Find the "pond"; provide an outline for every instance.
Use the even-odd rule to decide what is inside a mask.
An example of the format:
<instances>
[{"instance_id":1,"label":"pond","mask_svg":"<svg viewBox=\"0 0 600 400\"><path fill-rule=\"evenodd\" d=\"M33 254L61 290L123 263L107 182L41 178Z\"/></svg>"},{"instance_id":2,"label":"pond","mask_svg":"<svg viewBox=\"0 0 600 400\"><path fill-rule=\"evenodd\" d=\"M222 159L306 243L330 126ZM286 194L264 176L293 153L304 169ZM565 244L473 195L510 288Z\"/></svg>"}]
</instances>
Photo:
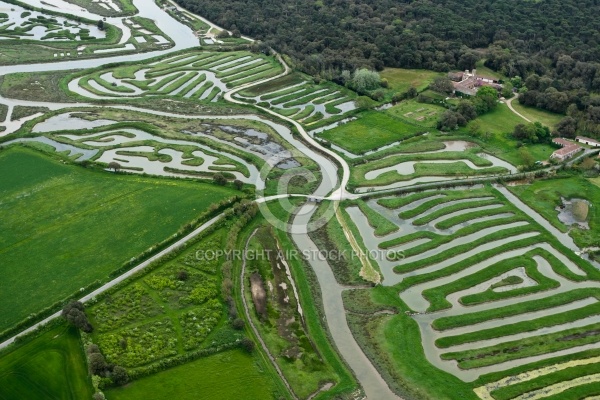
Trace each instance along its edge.
<instances>
[{"instance_id":1,"label":"pond","mask_svg":"<svg viewBox=\"0 0 600 400\"><path fill-rule=\"evenodd\" d=\"M558 219L564 224L570 227L574 225L582 229L589 229L589 222L587 221L590 207L592 206L590 202L584 199L575 198L569 199L561 198L563 204L556 207L556 211L558 211Z\"/></svg>"}]
</instances>

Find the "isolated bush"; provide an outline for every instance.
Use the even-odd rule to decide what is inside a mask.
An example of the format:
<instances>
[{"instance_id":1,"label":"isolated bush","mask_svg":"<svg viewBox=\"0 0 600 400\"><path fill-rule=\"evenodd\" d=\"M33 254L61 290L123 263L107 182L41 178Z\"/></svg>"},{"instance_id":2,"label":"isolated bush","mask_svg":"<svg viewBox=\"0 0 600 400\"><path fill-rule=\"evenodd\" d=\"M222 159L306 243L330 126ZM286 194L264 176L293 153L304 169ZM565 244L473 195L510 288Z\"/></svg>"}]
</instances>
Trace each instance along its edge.
<instances>
[{"instance_id":1,"label":"isolated bush","mask_svg":"<svg viewBox=\"0 0 600 400\"><path fill-rule=\"evenodd\" d=\"M183 270L182 270L177 273L177 280L181 281L185 281L188 280L189 276L189 274L187 271Z\"/></svg>"},{"instance_id":2,"label":"isolated bush","mask_svg":"<svg viewBox=\"0 0 600 400\"><path fill-rule=\"evenodd\" d=\"M245 324L244 320L240 319L241 318L236 318L233 322L232 324L233 328L237 330L241 330L244 328Z\"/></svg>"},{"instance_id":3,"label":"isolated bush","mask_svg":"<svg viewBox=\"0 0 600 400\"><path fill-rule=\"evenodd\" d=\"M101 392L96 392L92 397L93 400L105 400L105 395Z\"/></svg>"},{"instance_id":4,"label":"isolated bush","mask_svg":"<svg viewBox=\"0 0 600 400\"><path fill-rule=\"evenodd\" d=\"M213 182L216 184L223 186L227 183L227 180L224 175L220 173L216 173L213 177Z\"/></svg>"},{"instance_id":5,"label":"isolated bush","mask_svg":"<svg viewBox=\"0 0 600 400\"><path fill-rule=\"evenodd\" d=\"M244 337L240 342L240 347L249 353L250 353L254 350L255 346L255 344L251 339Z\"/></svg>"}]
</instances>

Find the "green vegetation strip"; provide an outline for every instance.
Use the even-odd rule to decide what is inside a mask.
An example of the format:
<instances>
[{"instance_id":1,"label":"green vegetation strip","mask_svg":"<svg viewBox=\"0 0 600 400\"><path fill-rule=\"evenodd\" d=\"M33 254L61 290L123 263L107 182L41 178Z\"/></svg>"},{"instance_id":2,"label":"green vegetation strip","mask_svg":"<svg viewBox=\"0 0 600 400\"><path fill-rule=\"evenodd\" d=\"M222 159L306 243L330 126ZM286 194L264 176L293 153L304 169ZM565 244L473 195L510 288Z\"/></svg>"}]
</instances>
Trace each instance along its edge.
<instances>
[{"instance_id":1,"label":"green vegetation strip","mask_svg":"<svg viewBox=\"0 0 600 400\"><path fill-rule=\"evenodd\" d=\"M407 257L413 256L427 251L432 250L455 239L479 232L481 230L493 227L498 227L500 230L504 224L505 225L525 220L522 217L513 216L500 220L496 219L494 220L484 221L467 226L459 230L455 233L451 235L440 235L434 234L428 231L420 231L414 233L424 233L420 236L431 238L432 240L403 251L404 256ZM431 233L431 235L426 235Z\"/></svg>"},{"instance_id":2,"label":"green vegetation strip","mask_svg":"<svg viewBox=\"0 0 600 400\"><path fill-rule=\"evenodd\" d=\"M436 340L435 345L440 348L446 348L462 344L497 338L522 333L534 331L539 329L573 322L591 316L600 315L600 301L593 304L562 313L550 315L532 320L524 321L508 325L503 324L490 329L476 331L460 335L444 337Z\"/></svg>"},{"instance_id":3,"label":"green vegetation strip","mask_svg":"<svg viewBox=\"0 0 600 400\"><path fill-rule=\"evenodd\" d=\"M518 340L478 349L473 349L465 351L445 353L441 355L441 359L448 360L452 359L458 361L459 367L463 369L472 369L492 365L522 358L545 354L600 341L600 324L592 324L585 327L570 329L555 333Z\"/></svg>"},{"instance_id":4,"label":"green vegetation strip","mask_svg":"<svg viewBox=\"0 0 600 400\"><path fill-rule=\"evenodd\" d=\"M432 327L437 330L442 331L477 324L491 320L504 318L516 315L548 309L567 304L590 297L598 297L597 289L593 288L585 288L558 294L544 299L527 301L512 305L458 316L444 317L437 319L432 323Z\"/></svg>"},{"instance_id":5,"label":"green vegetation strip","mask_svg":"<svg viewBox=\"0 0 600 400\"><path fill-rule=\"evenodd\" d=\"M411 194L400 197L386 198L378 200L378 204L385 207L389 209L395 209L403 207L419 200L437 196L446 196L445 194L434 191L425 191Z\"/></svg>"},{"instance_id":6,"label":"green vegetation strip","mask_svg":"<svg viewBox=\"0 0 600 400\"><path fill-rule=\"evenodd\" d=\"M469 221L481 218L490 217L503 214L512 213L515 211L512 207L505 205L506 206L491 209L489 210L480 210L466 213L455 216L444 220L439 222L435 225L436 229L445 230L455 227L457 225L465 223ZM495 219L496 221L499 219Z\"/></svg>"},{"instance_id":7,"label":"green vegetation strip","mask_svg":"<svg viewBox=\"0 0 600 400\"><path fill-rule=\"evenodd\" d=\"M473 201L454 204L447 206L435 211L413 221L413 225L418 226L425 225L435 220L455 212L461 211L473 208L480 207L495 205L503 206L497 199L491 198L493 199L480 199Z\"/></svg>"},{"instance_id":8,"label":"green vegetation strip","mask_svg":"<svg viewBox=\"0 0 600 400\"><path fill-rule=\"evenodd\" d=\"M404 273L414 271L432 265L439 263L458 255L463 254L480 246L494 241L498 241L512 237L521 234L533 232L537 232L531 225L524 225L507 230L503 230L492 233L484 237L479 238L472 242L457 246L442 253L439 253L430 257L394 267L394 271L398 273ZM524 239L520 243L533 239L537 239L536 242L540 241L539 234L536 237ZM479 254L487 254L491 251L493 252L497 249L493 249ZM474 259L472 257L467 260Z\"/></svg>"},{"instance_id":9,"label":"green vegetation strip","mask_svg":"<svg viewBox=\"0 0 600 400\"><path fill-rule=\"evenodd\" d=\"M403 219L408 219L413 218L423 213L436 206L449 202L457 200L477 198L488 197L490 196L490 191L485 189L476 189L467 191L455 190L450 190L437 193L443 197L434 198L412 209L404 211L399 214L399 217ZM421 194L426 194L426 192Z\"/></svg>"},{"instance_id":10,"label":"green vegetation strip","mask_svg":"<svg viewBox=\"0 0 600 400\"><path fill-rule=\"evenodd\" d=\"M368 220L370 226L376 230L374 232L376 236L385 236L399 230L399 227L395 224L376 211L371 208L368 204L361 200L357 200L356 203Z\"/></svg>"},{"instance_id":11,"label":"green vegetation strip","mask_svg":"<svg viewBox=\"0 0 600 400\"><path fill-rule=\"evenodd\" d=\"M533 293L558 287L559 283L546 277L537 270L537 263L531 258L532 254L528 253L524 255L512 258L501 261L475 273L438 287L428 289L423 291L423 295L431 304L427 311L431 312L451 308L451 304L447 301L446 297L451 294L467 289L519 267L524 267L528 276L536 281L538 284L534 286L515 289L507 291L496 292L489 288L483 292L465 296L459 299L460 303L466 305L474 305L516 296Z\"/></svg>"}]
</instances>

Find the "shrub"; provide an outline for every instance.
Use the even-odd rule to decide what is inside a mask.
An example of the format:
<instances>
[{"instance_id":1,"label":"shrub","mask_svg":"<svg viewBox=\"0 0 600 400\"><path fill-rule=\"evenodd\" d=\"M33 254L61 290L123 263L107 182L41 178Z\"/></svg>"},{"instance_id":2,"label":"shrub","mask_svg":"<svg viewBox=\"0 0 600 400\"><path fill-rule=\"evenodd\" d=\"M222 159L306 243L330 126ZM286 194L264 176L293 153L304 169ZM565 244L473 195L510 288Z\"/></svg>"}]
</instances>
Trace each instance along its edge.
<instances>
[{"instance_id":1,"label":"shrub","mask_svg":"<svg viewBox=\"0 0 600 400\"><path fill-rule=\"evenodd\" d=\"M252 353L255 347L255 343L250 339L245 337L240 342L240 347L249 353Z\"/></svg>"}]
</instances>

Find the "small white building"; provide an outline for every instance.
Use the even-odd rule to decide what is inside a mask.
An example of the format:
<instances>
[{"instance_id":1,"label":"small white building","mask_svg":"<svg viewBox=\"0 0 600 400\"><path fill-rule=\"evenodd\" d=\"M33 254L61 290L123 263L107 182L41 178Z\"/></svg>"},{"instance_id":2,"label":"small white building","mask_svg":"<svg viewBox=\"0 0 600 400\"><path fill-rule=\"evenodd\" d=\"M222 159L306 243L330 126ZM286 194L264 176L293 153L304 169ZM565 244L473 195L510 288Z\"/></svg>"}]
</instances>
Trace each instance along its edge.
<instances>
[{"instance_id":1,"label":"small white building","mask_svg":"<svg viewBox=\"0 0 600 400\"><path fill-rule=\"evenodd\" d=\"M600 147L600 142L596 140L589 138L581 136L577 136L576 139L577 142L583 143L590 146L596 147Z\"/></svg>"}]
</instances>

